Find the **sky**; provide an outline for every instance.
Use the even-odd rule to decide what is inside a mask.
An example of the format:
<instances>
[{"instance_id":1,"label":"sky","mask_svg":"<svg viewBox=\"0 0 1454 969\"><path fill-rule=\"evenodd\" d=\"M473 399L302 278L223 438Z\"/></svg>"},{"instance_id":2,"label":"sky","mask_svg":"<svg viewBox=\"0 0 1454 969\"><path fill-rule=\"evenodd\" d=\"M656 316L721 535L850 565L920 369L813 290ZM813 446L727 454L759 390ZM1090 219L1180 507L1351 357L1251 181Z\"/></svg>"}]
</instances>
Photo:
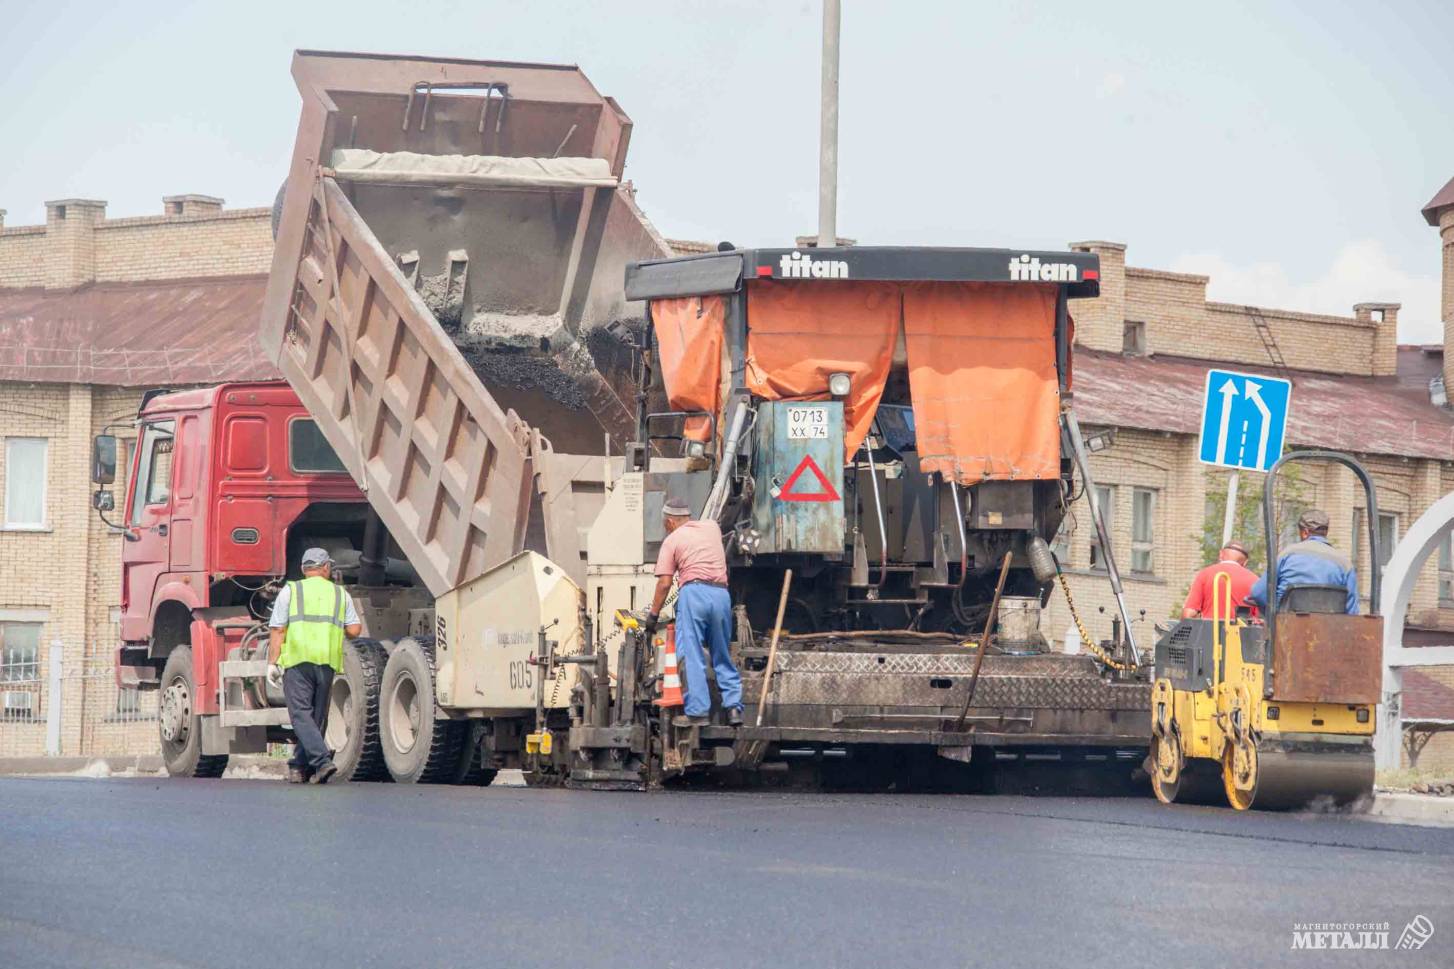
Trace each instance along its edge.
<instances>
[{"instance_id":1,"label":"sky","mask_svg":"<svg viewBox=\"0 0 1454 969\"><path fill-rule=\"evenodd\" d=\"M1402 342L1438 341L1439 242L1418 211L1454 173L1453 4L1436 0L1180 3L845 0L842 26L839 233L863 243L1061 248L1073 240L1102 239L1126 243L1131 265L1210 274L1210 299L1347 315L1356 301L1399 301ZM648 216L668 237L778 246L816 230L821 12L818 0L660 0L274 3L0 1L0 145L0 204L9 226L42 222L47 198L104 198L111 218L161 213L161 196L194 192L224 197L229 208L270 204L291 153L299 102L288 68L292 49L309 48L576 63L604 94L613 95L635 122L626 171Z\"/></svg>"}]
</instances>

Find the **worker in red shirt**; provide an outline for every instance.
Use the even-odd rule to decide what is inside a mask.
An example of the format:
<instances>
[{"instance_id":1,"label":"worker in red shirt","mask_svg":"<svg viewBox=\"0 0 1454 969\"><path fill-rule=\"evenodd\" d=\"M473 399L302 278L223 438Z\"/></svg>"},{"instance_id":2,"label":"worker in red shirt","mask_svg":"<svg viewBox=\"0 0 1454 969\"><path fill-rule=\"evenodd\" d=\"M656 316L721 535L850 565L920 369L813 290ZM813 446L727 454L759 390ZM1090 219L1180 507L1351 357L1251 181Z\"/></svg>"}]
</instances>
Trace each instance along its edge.
<instances>
[{"instance_id":1,"label":"worker in red shirt","mask_svg":"<svg viewBox=\"0 0 1454 969\"><path fill-rule=\"evenodd\" d=\"M706 662L711 662L729 725L742 725L742 693L740 675L729 653L733 624L732 607L722 532L716 522L708 519L692 520L689 503L679 498L668 498L663 508L663 523L667 535L661 546L655 569L657 580L653 601L643 623L648 635L654 631L674 580L679 584L675 615L675 648L685 684L684 715L676 720L682 726L696 726L710 724L711 697L706 676Z\"/></svg>"},{"instance_id":2,"label":"worker in red shirt","mask_svg":"<svg viewBox=\"0 0 1454 969\"><path fill-rule=\"evenodd\" d=\"M1251 607L1248 596L1259 577L1245 566L1249 556L1245 547L1237 541L1227 543L1220 551L1218 561L1200 570L1194 578L1182 612L1182 619L1199 618L1217 619L1222 618L1220 614L1221 603L1217 600L1215 592L1216 575L1225 574L1230 577L1232 606L1235 615L1236 608L1246 605Z\"/></svg>"}]
</instances>

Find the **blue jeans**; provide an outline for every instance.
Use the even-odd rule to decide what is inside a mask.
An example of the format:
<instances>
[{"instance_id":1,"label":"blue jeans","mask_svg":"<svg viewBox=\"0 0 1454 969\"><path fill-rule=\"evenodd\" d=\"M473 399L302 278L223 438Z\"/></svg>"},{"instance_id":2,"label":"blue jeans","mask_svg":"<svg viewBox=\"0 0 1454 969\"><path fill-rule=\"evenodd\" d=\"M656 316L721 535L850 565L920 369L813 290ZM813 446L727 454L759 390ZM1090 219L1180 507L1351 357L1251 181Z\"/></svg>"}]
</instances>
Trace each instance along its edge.
<instances>
[{"instance_id":1,"label":"blue jeans","mask_svg":"<svg viewBox=\"0 0 1454 969\"><path fill-rule=\"evenodd\" d=\"M685 689L685 713L690 716L704 716L712 709L705 664L708 657L714 669L723 707L729 709L742 707L741 677L729 654L733 621L730 595L726 589L700 583L691 583L680 588L675 611L675 642L677 658Z\"/></svg>"}]
</instances>

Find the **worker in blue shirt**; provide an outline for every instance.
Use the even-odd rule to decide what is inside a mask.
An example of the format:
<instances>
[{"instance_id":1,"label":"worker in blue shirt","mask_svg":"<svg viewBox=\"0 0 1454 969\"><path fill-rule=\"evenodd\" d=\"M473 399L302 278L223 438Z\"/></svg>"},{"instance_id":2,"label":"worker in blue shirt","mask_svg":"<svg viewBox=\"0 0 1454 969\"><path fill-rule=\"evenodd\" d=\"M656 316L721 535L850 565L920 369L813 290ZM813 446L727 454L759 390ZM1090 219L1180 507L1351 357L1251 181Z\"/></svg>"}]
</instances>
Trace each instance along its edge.
<instances>
[{"instance_id":1,"label":"worker in blue shirt","mask_svg":"<svg viewBox=\"0 0 1454 969\"><path fill-rule=\"evenodd\" d=\"M1301 585L1340 585L1347 589L1345 612L1350 615L1359 614L1359 593L1354 565L1347 555L1333 547L1327 540L1329 513L1319 509L1311 509L1301 514L1298 523L1300 541L1282 550L1277 563L1277 597L1279 604L1289 588ZM1253 587L1247 598L1267 614L1267 576L1264 572Z\"/></svg>"}]
</instances>

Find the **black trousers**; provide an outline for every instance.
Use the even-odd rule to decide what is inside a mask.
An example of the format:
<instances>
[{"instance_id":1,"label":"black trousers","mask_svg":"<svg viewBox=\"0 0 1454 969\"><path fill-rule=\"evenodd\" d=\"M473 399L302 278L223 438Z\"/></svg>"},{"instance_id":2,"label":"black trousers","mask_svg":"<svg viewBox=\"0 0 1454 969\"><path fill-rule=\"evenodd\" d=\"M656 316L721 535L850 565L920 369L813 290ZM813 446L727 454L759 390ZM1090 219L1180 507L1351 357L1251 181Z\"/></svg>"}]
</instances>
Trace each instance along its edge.
<instances>
[{"instance_id":1,"label":"black trousers","mask_svg":"<svg viewBox=\"0 0 1454 969\"><path fill-rule=\"evenodd\" d=\"M327 723L330 691L335 671L329 666L310 663L301 663L283 670L283 691L291 723L297 742L289 762L290 767L315 771L332 758L324 737Z\"/></svg>"}]
</instances>

